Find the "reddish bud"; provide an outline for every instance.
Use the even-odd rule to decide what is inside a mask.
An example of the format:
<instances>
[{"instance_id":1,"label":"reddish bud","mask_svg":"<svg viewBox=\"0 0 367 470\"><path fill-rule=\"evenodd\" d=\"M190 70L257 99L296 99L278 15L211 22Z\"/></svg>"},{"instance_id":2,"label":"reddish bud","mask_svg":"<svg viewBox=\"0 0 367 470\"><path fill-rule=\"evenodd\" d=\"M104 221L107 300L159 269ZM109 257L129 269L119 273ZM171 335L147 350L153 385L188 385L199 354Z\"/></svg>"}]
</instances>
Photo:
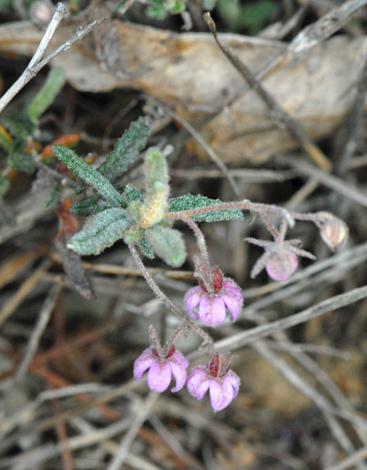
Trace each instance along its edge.
<instances>
[{"instance_id":1,"label":"reddish bud","mask_svg":"<svg viewBox=\"0 0 367 470\"><path fill-rule=\"evenodd\" d=\"M222 273L218 267L216 265L212 270L211 274L213 289L214 287L214 292L217 293L220 291L223 285L223 277Z\"/></svg>"}]
</instances>

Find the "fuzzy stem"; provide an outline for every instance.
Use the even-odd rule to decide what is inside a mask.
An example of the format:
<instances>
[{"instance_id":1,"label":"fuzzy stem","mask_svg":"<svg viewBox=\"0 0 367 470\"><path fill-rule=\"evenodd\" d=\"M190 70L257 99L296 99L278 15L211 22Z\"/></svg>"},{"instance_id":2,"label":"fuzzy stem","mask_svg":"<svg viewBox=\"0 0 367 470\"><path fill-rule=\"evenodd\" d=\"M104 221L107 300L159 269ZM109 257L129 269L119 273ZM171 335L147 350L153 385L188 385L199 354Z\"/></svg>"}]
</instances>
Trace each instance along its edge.
<instances>
[{"instance_id":1,"label":"fuzzy stem","mask_svg":"<svg viewBox=\"0 0 367 470\"><path fill-rule=\"evenodd\" d=\"M200 328L193 323L188 316L180 311L176 306L164 293L159 287L149 273L136 250L134 244L128 242L128 247L142 275L153 292L159 300L160 300L174 313L189 327L193 330L200 336L201 336L206 344L212 345L213 341L211 337Z\"/></svg>"},{"instance_id":2,"label":"fuzzy stem","mask_svg":"<svg viewBox=\"0 0 367 470\"><path fill-rule=\"evenodd\" d=\"M276 241L279 248L281 248L283 244L287 230L288 227L287 220L283 218L281 222L280 228L279 230L278 237Z\"/></svg>"},{"instance_id":3,"label":"fuzzy stem","mask_svg":"<svg viewBox=\"0 0 367 470\"><path fill-rule=\"evenodd\" d=\"M171 347L182 333L184 332L187 327L187 322L182 322L177 329L170 339L168 340L163 349L163 356L166 356L168 353Z\"/></svg>"},{"instance_id":4,"label":"fuzzy stem","mask_svg":"<svg viewBox=\"0 0 367 470\"><path fill-rule=\"evenodd\" d=\"M188 217L184 216L181 220L187 224L191 228L195 235L197 242L198 247L200 251L203 265L204 269L205 278L203 280L205 286L210 293L213 289L211 277L211 269L209 257L204 236L202 232L194 221Z\"/></svg>"},{"instance_id":5,"label":"fuzzy stem","mask_svg":"<svg viewBox=\"0 0 367 470\"><path fill-rule=\"evenodd\" d=\"M265 211L260 211L260 215L267 227L270 232L275 240L277 240L279 234L277 230L273 224L272 224L267 215Z\"/></svg>"}]
</instances>

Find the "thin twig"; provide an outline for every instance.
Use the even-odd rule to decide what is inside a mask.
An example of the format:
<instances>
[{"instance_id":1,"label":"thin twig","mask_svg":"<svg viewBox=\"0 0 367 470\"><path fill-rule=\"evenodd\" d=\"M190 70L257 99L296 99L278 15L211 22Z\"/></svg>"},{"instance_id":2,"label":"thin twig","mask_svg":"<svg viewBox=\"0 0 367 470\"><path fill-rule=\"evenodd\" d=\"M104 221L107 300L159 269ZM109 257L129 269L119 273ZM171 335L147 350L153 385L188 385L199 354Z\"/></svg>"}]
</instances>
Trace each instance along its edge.
<instances>
[{"instance_id":1,"label":"thin twig","mask_svg":"<svg viewBox=\"0 0 367 470\"><path fill-rule=\"evenodd\" d=\"M367 208L367 196L362 193L360 189L357 189L341 179L326 172L316 168L304 162L302 162L297 159L281 156L276 158L280 163L285 163L290 166L301 175L311 176L313 180L317 181L327 187L331 188L344 196L361 205Z\"/></svg>"},{"instance_id":2,"label":"thin twig","mask_svg":"<svg viewBox=\"0 0 367 470\"><path fill-rule=\"evenodd\" d=\"M52 264L51 260L47 258L42 263L35 271L32 275L23 282L17 291L3 306L0 311L0 326L12 315L15 310L34 287L42 278L48 270Z\"/></svg>"},{"instance_id":3,"label":"thin twig","mask_svg":"<svg viewBox=\"0 0 367 470\"><path fill-rule=\"evenodd\" d=\"M325 171L329 171L331 167L331 163L323 153L311 140L303 129L294 118L287 113L283 109L266 89L262 85L246 65L242 63L240 59L228 48L220 41L217 35L215 24L209 13L205 13L204 17L214 37L217 44L223 53L245 80L250 87L262 100L268 109L270 116L278 127L282 128L286 127L290 134L295 138L310 157L315 164Z\"/></svg>"},{"instance_id":4,"label":"thin twig","mask_svg":"<svg viewBox=\"0 0 367 470\"><path fill-rule=\"evenodd\" d=\"M279 331L287 329L299 324L304 323L312 319L334 310L344 307L367 297L367 285L333 297L332 297L301 312L286 318L264 325L259 326L213 343L217 351L224 351L237 349L245 345ZM196 357L195 353L190 357Z\"/></svg>"},{"instance_id":5,"label":"thin twig","mask_svg":"<svg viewBox=\"0 0 367 470\"><path fill-rule=\"evenodd\" d=\"M211 159L227 178L231 186L234 193L237 197L240 197L240 193L239 188L232 175L225 164L206 141L198 131L182 117L176 113L167 106L160 102L152 98L149 98L156 104L164 110L164 112L174 119L178 121L192 136L204 149L207 153Z\"/></svg>"},{"instance_id":6,"label":"thin twig","mask_svg":"<svg viewBox=\"0 0 367 470\"><path fill-rule=\"evenodd\" d=\"M107 470L120 470L122 465L125 460L129 450L140 428L146 419L151 410L160 395L154 392L150 392L150 393L142 406L140 406L128 431L124 436L121 441L120 445L110 464L107 468Z\"/></svg>"},{"instance_id":7,"label":"thin twig","mask_svg":"<svg viewBox=\"0 0 367 470\"><path fill-rule=\"evenodd\" d=\"M18 386L23 379L38 347L41 336L49 321L50 317L55 305L56 300L61 290L61 284L57 283L51 290L46 298L42 308L39 314L38 320L27 345L21 362L19 365L14 377L14 386Z\"/></svg>"},{"instance_id":8,"label":"thin twig","mask_svg":"<svg viewBox=\"0 0 367 470\"><path fill-rule=\"evenodd\" d=\"M325 470L344 470L349 468L355 465L362 460L367 458L367 447L364 447L364 448L356 452L340 462L322 469Z\"/></svg>"},{"instance_id":9,"label":"thin twig","mask_svg":"<svg viewBox=\"0 0 367 470\"><path fill-rule=\"evenodd\" d=\"M80 40L89 33L96 26L103 22L106 18L102 17L78 29L78 31L66 42L43 60L40 60L53 35L60 23L67 13L66 7L61 3L59 3L55 13L45 33L37 50L24 72L12 86L3 96L0 100L0 114L6 106L35 75L56 56L67 50L76 42Z\"/></svg>"}]
</instances>

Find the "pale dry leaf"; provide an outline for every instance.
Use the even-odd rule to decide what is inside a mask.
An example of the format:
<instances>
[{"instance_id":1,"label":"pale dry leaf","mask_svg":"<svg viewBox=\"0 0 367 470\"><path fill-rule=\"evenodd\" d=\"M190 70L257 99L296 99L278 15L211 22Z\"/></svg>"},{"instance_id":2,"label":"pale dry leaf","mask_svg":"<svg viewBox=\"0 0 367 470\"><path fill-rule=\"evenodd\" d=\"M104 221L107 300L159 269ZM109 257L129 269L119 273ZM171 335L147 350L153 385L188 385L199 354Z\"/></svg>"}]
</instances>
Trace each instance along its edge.
<instances>
[{"instance_id":1,"label":"pale dry leaf","mask_svg":"<svg viewBox=\"0 0 367 470\"><path fill-rule=\"evenodd\" d=\"M61 66L65 69L67 80L79 91L106 92L114 88L131 87L148 93L170 106L180 115L191 122L210 113L220 110L232 97L239 96L228 108L230 114L222 112L208 123L201 131L206 140L224 161L237 165L249 160L260 164L276 151L282 151L297 147L297 143L289 135L287 131L278 129L270 118L264 105L252 91L245 92L246 86L238 73L222 54L210 33L175 33L140 25L114 21L109 31L114 31L114 50L116 55L116 37L119 43L124 72L121 68L114 73L98 64L95 43L90 35L51 62L53 66ZM355 86L361 70L360 54L366 38L351 38L339 35L320 44L267 79L264 84L286 111L296 119L313 140L329 135L341 122L351 107L355 93ZM280 42L223 33L219 38L236 53L255 73L263 68L270 60L283 52L286 45ZM0 52L12 52L32 56L43 34L29 22L19 22L0 26ZM69 39L75 31L76 25L65 25L58 29L51 43L51 51Z\"/></svg>"}]
</instances>

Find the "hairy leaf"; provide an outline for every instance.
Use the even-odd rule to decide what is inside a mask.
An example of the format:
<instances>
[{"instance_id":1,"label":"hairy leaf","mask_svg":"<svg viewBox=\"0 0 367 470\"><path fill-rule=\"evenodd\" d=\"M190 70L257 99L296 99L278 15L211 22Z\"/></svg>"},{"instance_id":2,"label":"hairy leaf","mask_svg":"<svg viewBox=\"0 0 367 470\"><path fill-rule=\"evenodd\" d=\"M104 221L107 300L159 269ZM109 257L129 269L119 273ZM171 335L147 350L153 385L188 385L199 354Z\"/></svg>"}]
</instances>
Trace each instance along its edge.
<instances>
[{"instance_id":1,"label":"hairy leaf","mask_svg":"<svg viewBox=\"0 0 367 470\"><path fill-rule=\"evenodd\" d=\"M9 149L8 163L10 167L14 169L19 171L23 171L27 173L32 173L35 169L35 164L32 155L24 152L24 141L21 139L15 139L12 143Z\"/></svg>"},{"instance_id":2,"label":"hairy leaf","mask_svg":"<svg viewBox=\"0 0 367 470\"><path fill-rule=\"evenodd\" d=\"M130 184L129 184L125 186L124 192L125 196L128 202L134 201L136 200L141 202L143 201L143 197L140 191Z\"/></svg>"},{"instance_id":3,"label":"hairy leaf","mask_svg":"<svg viewBox=\"0 0 367 470\"><path fill-rule=\"evenodd\" d=\"M12 135L21 139L25 139L28 137L33 135L36 129L35 123L31 120L29 115L24 111L11 111L2 119L2 123L5 125Z\"/></svg>"},{"instance_id":4,"label":"hairy leaf","mask_svg":"<svg viewBox=\"0 0 367 470\"><path fill-rule=\"evenodd\" d=\"M193 195L189 194L184 196L173 198L169 200L169 212L177 212L212 206L223 202L218 199L211 199L201 195ZM215 210L205 213L191 216L191 220L199 221L212 222L230 220L243 220L243 215L241 211L237 209L227 209L223 210Z\"/></svg>"},{"instance_id":5,"label":"hairy leaf","mask_svg":"<svg viewBox=\"0 0 367 470\"><path fill-rule=\"evenodd\" d=\"M94 195L82 201L74 203L70 208L69 211L74 214L83 216L94 215L103 211L109 208L111 208L109 204L105 201L98 195Z\"/></svg>"},{"instance_id":6,"label":"hairy leaf","mask_svg":"<svg viewBox=\"0 0 367 470\"><path fill-rule=\"evenodd\" d=\"M118 207L126 205L121 196L105 177L96 171L86 163L72 150L60 145L54 145L52 148L57 158L71 171L79 178L85 182L95 187L100 194L110 203L112 207Z\"/></svg>"},{"instance_id":7,"label":"hairy leaf","mask_svg":"<svg viewBox=\"0 0 367 470\"><path fill-rule=\"evenodd\" d=\"M146 231L146 238L154 252L168 264L174 267L178 267L182 265L186 258L186 252L183 238L180 232L174 229L160 226L156 226Z\"/></svg>"},{"instance_id":8,"label":"hairy leaf","mask_svg":"<svg viewBox=\"0 0 367 470\"><path fill-rule=\"evenodd\" d=\"M151 248L148 242L145 238L142 238L138 243L141 250L144 255L150 259L154 259L154 253Z\"/></svg>"},{"instance_id":9,"label":"hairy leaf","mask_svg":"<svg viewBox=\"0 0 367 470\"><path fill-rule=\"evenodd\" d=\"M128 130L126 130L120 139L118 139L115 145L115 149L111 153L104 163L99 167L97 171L107 178L110 181L114 180L126 171L139 155L140 150L144 148L146 144L150 129L145 122L144 118L140 118L131 124Z\"/></svg>"},{"instance_id":10,"label":"hairy leaf","mask_svg":"<svg viewBox=\"0 0 367 470\"><path fill-rule=\"evenodd\" d=\"M126 210L117 208L111 208L99 213L78 233L69 240L68 247L72 249L81 255L88 255L92 254L96 255L100 253L105 249L113 245L118 240L123 237L124 232L131 226L133 222Z\"/></svg>"}]
</instances>

